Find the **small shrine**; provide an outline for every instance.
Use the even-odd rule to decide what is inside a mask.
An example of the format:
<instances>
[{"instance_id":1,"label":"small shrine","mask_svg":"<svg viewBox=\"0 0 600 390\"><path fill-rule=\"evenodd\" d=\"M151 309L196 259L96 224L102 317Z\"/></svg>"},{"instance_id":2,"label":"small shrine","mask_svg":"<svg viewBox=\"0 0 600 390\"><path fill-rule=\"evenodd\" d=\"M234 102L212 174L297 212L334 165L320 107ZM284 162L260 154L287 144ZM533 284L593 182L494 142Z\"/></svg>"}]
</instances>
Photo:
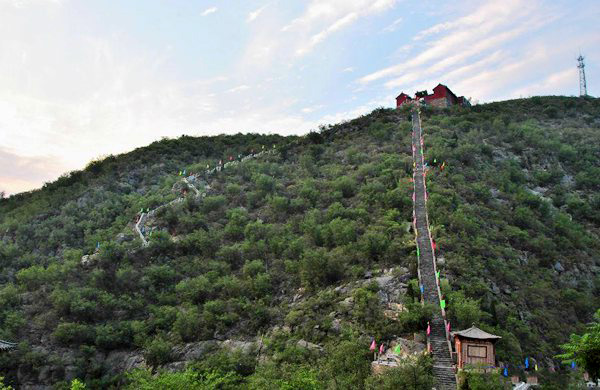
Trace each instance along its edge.
<instances>
[{"instance_id":1,"label":"small shrine","mask_svg":"<svg viewBox=\"0 0 600 390\"><path fill-rule=\"evenodd\" d=\"M496 367L495 360L495 344L501 337L486 332L474 326L465 330L453 332L451 334L454 341L454 347L457 357L457 365L458 369L462 369L467 365L478 365L486 367Z\"/></svg>"}]
</instances>

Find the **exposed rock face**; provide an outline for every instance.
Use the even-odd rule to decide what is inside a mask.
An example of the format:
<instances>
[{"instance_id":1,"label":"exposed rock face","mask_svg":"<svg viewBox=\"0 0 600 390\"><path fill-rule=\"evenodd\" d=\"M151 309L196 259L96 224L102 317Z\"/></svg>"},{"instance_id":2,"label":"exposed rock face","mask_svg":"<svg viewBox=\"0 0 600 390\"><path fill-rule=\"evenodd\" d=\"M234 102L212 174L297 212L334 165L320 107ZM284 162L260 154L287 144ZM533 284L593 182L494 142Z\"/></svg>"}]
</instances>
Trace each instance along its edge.
<instances>
[{"instance_id":1,"label":"exposed rock face","mask_svg":"<svg viewBox=\"0 0 600 390\"><path fill-rule=\"evenodd\" d=\"M297 345L298 347L321 353L325 352L324 351L324 349L322 346L312 343L306 341L301 339L302 340L298 340Z\"/></svg>"},{"instance_id":2,"label":"exposed rock face","mask_svg":"<svg viewBox=\"0 0 600 390\"><path fill-rule=\"evenodd\" d=\"M108 367L110 375L115 375L138 368L145 368L147 367L142 351L113 351L108 354L104 363Z\"/></svg>"}]
</instances>

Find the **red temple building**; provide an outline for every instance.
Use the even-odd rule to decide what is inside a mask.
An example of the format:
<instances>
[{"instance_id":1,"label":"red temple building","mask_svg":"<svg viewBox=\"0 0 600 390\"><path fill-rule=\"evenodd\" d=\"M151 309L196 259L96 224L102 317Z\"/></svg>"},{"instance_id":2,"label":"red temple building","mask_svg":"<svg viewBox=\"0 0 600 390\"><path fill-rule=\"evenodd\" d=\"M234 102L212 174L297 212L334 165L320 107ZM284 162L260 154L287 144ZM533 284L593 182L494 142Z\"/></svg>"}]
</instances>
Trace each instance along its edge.
<instances>
[{"instance_id":1,"label":"red temple building","mask_svg":"<svg viewBox=\"0 0 600 390\"><path fill-rule=\"evenodd\" d=\"M463 96L458 97L446 86L442 84L439 84L433 88L433 93L428 95L426 91L417 92L414 99L403 92L396 98L397 108L404 104L408 104L415 100L417 100L425 104L437 107L449 107L455 105L466 107L470 106L468 99Z\"/></svg>"}]
</instances>

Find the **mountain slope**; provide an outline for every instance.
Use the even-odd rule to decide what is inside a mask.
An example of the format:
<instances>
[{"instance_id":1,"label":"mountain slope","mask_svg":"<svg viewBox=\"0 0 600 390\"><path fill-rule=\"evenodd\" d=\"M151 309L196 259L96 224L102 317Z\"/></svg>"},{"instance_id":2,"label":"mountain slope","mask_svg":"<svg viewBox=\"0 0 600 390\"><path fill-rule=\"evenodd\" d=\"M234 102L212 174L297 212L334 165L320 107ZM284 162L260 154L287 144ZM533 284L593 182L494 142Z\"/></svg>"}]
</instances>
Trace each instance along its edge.
<instances>
[{"instance_id":1,"label":"mountain slope","mask_svg":"<svg viewBox=\"0 0 600 390\"><path fill-rule=\"evenodd\" d=\"M149 365L174 369L201 358L198 368L238 374L238 385L295 375L318 378L325 387L362 386L370 381L368 350L371 338L390 346L400 337L423 331L432 311L419 305L414 235L411 231L412 199L411 123L408 111L379 109L368 115L301 137L242 135L164 140L124 155L106 158L33 192L0 201L0 259L2 288L0 292L0 338L21 342L17 351L0 355L2 370L13 383L47 385L78 376L95 388L123 383L122 374L144 360ZM550 359L571 331L579 330L599 304L598 198L600 137L598 130L600 107L596 99L546 97L495 103L464 110L422 111L426 159L428 163L429 217L441 264L449 317L455 330L473 322L504 337L498 346L498 359L517 365L525 356ZM221 161L264 147L278 152L246 161L208 178L209 195L200 199L190 190L184 202L163 209L148 223L154 230L146 249L132 231L140 211L165 203L181 195L179 171L198 172ZM222 355L221 346L238 346L239 356ZM349 354L358 356L356 362L339 358ZM82 255L91 255L91 261L81 264Z\"/></svg>"}]
</instances>

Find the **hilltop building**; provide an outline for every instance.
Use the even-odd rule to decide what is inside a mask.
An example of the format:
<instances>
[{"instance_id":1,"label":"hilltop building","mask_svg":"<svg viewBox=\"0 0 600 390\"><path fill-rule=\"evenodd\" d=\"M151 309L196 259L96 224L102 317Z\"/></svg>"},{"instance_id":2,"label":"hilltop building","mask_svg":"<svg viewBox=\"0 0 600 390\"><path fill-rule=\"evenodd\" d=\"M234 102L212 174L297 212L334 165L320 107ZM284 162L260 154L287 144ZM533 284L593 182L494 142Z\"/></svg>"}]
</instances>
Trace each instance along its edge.
<instances>
[{"instance_id":1,"label":"hilltop building","mask_svg":"<svg viewBox=\"0 0 600 390\"><path fill-rule=\"evenodd\" d=\"M463 96L458 97L446 86L442 84L438 84L433 90L433 94L428 94L427 91L419 91L415 94L415 98L411 98L410 96L403 92L396 98L397 108L404 104L408 104L415 100L419 101L426 104L437 107L449 107L455 105L466 107L470 106L468 99Z\"/></svg>"}]
</instances>

